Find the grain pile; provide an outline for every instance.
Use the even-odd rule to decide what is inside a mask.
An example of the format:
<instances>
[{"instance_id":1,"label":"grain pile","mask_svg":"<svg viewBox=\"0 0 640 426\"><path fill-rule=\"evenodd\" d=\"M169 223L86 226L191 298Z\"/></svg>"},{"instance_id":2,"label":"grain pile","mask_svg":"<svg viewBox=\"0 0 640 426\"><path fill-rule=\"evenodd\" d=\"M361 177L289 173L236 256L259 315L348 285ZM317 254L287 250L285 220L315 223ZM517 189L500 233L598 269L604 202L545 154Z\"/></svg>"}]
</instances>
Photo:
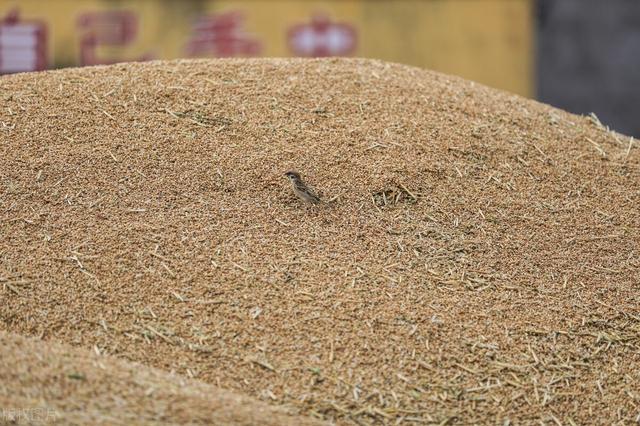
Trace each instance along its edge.
<instances>
[{"instance_id":1,"label":"grain pile","mask_svg":"<svg viewBox=\"0 0 640 426\"><path fill-rule=\"evenodd\" d=\"M196 386L227 390L308 416L341 424L408 423L630 423L640 414L640 144L604 128L595 117L580 117L459 79L403 66L364 60L264 60L154 62L11 76L0 79L0 285L0 329L46 341L53 349L60 343L120 359L104 363L116 378L131 361L202 382ZM282 174L289 169L298 169L332 203L307 208L293 197ZM75 407L91 407L91 391L69 395ZM112 386L124 401L133 391L120 380ZM23 376L14 386L32 388L34 377ZM44 343L29 343L46 352Z\"/></svg>"},{"instance_id":2,"label":"grain pile","mask_svg":"<svg viewBox=\"0 0 640 426\"><path fill-rule=\"evenodd\" d=\"M159 423L182 424L251 425L261 424L277 426L284 425L321 425L321 422L290 416L285 410L242 396L218 389L213 386L131 363L103 356L97 352L44 342L31 338L0 332L0 354L2 361L0 368L0 423L9 420L17 423L68 424L90 425L101 424L148 424Z\"/></svg>"}]
</instances>

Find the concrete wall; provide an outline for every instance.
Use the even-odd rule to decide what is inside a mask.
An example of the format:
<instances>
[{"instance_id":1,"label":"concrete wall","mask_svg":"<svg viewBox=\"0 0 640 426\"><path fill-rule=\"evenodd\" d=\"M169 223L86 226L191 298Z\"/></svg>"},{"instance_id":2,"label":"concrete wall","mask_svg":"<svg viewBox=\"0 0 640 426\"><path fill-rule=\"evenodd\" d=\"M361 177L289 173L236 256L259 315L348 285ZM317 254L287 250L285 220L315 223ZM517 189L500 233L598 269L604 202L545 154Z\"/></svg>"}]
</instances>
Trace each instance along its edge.
<instances>
[{"instance_id":1,"label":"concrete wall","mask_svg":"<svg viewBox=\"0 0 640 426\"><path fill-rule=\"evenodd\" d=\"M540 100L576 113L595 112L602 122L620 132L640 137L640 1L634 0L538 0L537 65L537 96Z\"/></svg>"}]
</instances>

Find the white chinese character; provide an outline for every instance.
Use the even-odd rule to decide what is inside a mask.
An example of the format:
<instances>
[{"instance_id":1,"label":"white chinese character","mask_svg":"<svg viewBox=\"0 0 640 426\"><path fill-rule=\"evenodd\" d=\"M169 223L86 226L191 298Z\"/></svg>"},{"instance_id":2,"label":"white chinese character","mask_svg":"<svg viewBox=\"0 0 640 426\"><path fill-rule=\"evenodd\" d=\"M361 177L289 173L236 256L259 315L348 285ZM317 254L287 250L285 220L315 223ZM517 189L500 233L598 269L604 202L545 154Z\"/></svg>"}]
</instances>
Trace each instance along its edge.
<instances>
[{"instance_id":1,"label":"white chinese character","mask_svg":"<svg viewBox=\"0 0 640 426\"><path fill-rule=\"evenodd\" d=\"M46 27L44 23L37 21L19 21L17 9L7 15L4 20L0 21L0 74L34 71L46 69Z\"/></svg>"}]
</instances>

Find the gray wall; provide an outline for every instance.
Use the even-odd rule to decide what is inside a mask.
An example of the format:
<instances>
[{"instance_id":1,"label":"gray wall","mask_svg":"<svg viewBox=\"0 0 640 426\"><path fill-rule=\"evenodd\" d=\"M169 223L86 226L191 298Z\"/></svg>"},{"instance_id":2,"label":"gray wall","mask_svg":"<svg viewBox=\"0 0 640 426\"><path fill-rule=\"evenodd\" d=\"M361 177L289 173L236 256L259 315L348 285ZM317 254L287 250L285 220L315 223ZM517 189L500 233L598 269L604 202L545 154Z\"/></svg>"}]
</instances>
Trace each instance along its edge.
<instances>
[{"instance_id":1,"label":"gray wall","mask_svg":"<svg viewBox=\"0 0 640 426\"><path fill-rule=\"evenodd\" d=\"M539 100L573 112L585 114L595 112L603 123L622 133L640 137L640 0L537 0L538 19L537 46L537 96Z\"/></svg>"}]
</instances>

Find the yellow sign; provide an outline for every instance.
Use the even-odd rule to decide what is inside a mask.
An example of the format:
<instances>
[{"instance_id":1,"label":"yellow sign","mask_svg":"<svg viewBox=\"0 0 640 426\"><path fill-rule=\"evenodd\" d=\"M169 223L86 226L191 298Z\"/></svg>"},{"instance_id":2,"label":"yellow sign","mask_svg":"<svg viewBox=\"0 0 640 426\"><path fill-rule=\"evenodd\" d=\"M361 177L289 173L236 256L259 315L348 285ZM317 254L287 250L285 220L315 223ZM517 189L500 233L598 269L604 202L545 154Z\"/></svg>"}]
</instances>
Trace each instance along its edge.
<instances>
[{"instance_id":1,"label":"yellow sign","mask_svg":"<svg viewBox=\"0 0 640 426\"><path fill-rule=\"evenodd\" d=\"M409 64L457 75L527 96L533 92L533 35L532 0L337 0L329 1L273 0L218 1L208 0L163 1L159 0L59 0L48 2L40 0L4 0L0 6L0 73L36 69L142 60L193 57L266 56L360 56Z\"/></svg>"}]
</instances>

